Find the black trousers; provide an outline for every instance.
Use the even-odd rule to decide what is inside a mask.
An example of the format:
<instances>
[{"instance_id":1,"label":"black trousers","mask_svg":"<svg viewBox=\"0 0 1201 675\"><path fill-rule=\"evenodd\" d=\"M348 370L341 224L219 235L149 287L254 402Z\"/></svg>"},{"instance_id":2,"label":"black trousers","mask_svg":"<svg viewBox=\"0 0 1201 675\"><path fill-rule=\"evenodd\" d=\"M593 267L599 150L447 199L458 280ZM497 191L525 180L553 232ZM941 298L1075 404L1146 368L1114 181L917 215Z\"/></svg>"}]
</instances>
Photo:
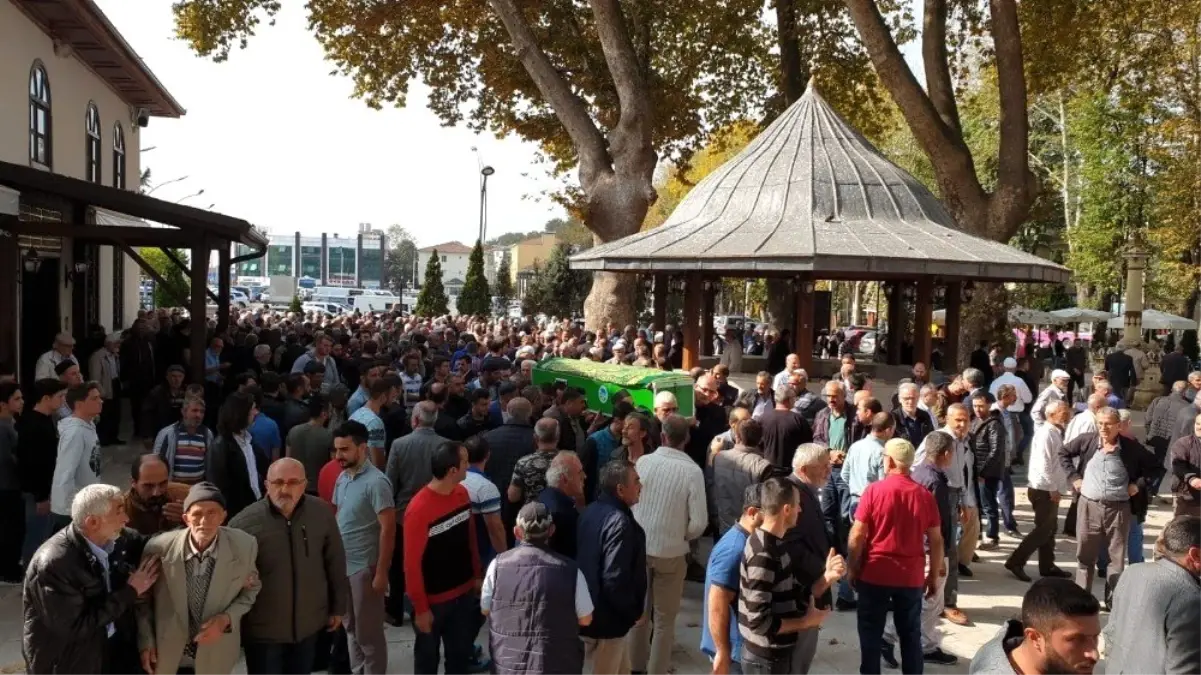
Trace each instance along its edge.
<instances>
[{"instance_id":1,"label":"black trousers","mask_svg":"<svg viewBox=\"0 0 1201 675\"><path fill-rule=\"evenodd\" d=\"M121 418L121 400L118 396L111 399L103 399L102 410L97 425L98 439L101 445L112 445L118 440Z\"/></svg>"},{"instance_id":2,"label":"black trousers","mask_svg":"<svg viewBox=\"0 0 1201 675\"><path fill-rule=\"evenodd\" d=\"M395 545L388 576L389 580L389 593L386 599L385 610L393 619L403 621L405 614L405 588L403 530L402 526L399 522L396 526Z\"/></svg>"},{"instance_id":3,"label":"black trousers","mask_svg":"<svg viewBox=\"0 0 1201 675\"><path fill-rule=\"evenodd\" d=\"M23 576L23 569L20 563L21 553L25 535L25 513L23 496L19 490L1 490L0 495L0 579L9 580L20 580Z\"/></svg>"},{"instance_id":4,"label":"black trousers","mask_svg":"<svg viewBox=\"0 0 1201 675\"><path fill-rule=\"evenodd\" d=\"M1008 559L1007 565L1014 567L1023 567L1030 558L1037 551L1040 574L1046 574L1056 567L1054 557L1058 512L1058 502L1050 500L1050 493L1044 490L1028 489L1028 496L1034 511L1034 527L1023 539Z\"/></svg>"}]
</instances>

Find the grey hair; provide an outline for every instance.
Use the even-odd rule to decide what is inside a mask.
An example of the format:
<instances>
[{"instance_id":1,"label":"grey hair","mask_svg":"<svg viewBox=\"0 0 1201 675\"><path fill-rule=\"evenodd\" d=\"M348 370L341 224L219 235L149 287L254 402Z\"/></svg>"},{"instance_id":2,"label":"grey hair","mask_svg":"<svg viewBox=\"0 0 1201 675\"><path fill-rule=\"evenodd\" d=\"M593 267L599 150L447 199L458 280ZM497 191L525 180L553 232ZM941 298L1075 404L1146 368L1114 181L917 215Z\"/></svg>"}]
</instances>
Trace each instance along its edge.
<instances>
[{"instance_id":1,"label":"grey hair","mask_svg":"<svg viewBox=\"0 0 1201 675\"><path fill-rule=\"evenodd\" d=\"M1101 393L1102 391L1106 392L1106 397L1114 391L1112 384L1106 380L1102 380L1097 382L1094 388L1095 393Z\"/></svg>"},{"instance_id":2,"label":"grey hair","mask_svg":"<svg viewBox=\"0 0 1201 675\"><path fill-rule=\"evenodd\" d=\"M1131 412L1127 409L1119 409L1117 412L1119 421L1123 423L1127 422L1131 420Z\"/></svg>"},{"instance_id":3,"label":"grey hair","mask_svg":"<svg viewBox=\"0 0 1201 675\"><path fill-rule=\"evenodd\" d=\"M559 423L557 419L548 417L543 417L537 421L534 427L534 434L536 441L543 443L553 443L558 441L560 434Z\"/></svg>"},{"instance_id":4,"label":"grey hair","mask_svg":"<svg viewBox=\"0 0 1201 675\"><path fill-rule=\"evenodd\" d=\"M1201 371L1193 371L1188 374L1187 378L1190 379L1201 378Z\"/></svg>"},{"instance_id":5,"label":"grey hair","mask_svg":"<svg viewBox=\"0 0 1201 675\"><path fill-rule=\"evenodd\" d=\"M1103 407L1095 413L1096 418L1106 417L1115 422L1120 422L1120 416L1118 411L1109 407Z\"/></svg>"},{"instance_id":6,"label":"grey hair","mask_svg":"<svg viewBox=\"0 0 1201 675\"><path fill-rule=\"evenodd\" d=\"M1178 557L1187 553L1190 548L1201 546L1201 521L1195 516L1180 515L1175 517L1164 527L1161 536L1165 553L1170 556Z\"/></svg>"},{"instance_id":7,"label":"grey hair","mask_svg":"<svg viewBox=\"0 0 1201 675\"><path fill-rule=\"evenodd\" d=\"M1178 394L1183 393L1187 390L1188 386L1188 382L1184 380L1180 380L1173 383L1172 388L1172 392Z\"/></svg>"},{"instance_id":8,"label":"grey hair","mask_svg":"<svg viewBox=\"0 0 1201 675\"><path fill-rule=\"evenodd\" d=\"M907 391L912 391L916 394L920 394L920 391L917 385L912 382L907 382L899 386L897 392L899 396Z\"/></svg>"},{"instance_id":9,"label":"grey hair","mask_svg":"<svg viewBox=\"0 0 1201 675\"><path fill-rule=\"evenodd\" d=\"M71 521L77 525L82 525L88 516L102 517L108 514L115 503L123 498L124 492L118 487L106 484L99 483L85 486L77 492L71 503Z\"/></svg>"},{"instance_id":10,"label":"grey hair","mask_svg":"<svg viewBox=\"0 0 1201 675\"><path fill-rule=\"evenodd\" d=\"M783 384L775 388L774 397L777 404L782 404L788 401L794 401L797 397L797 393L791 385L787 384Z\"/></svg>"},{"instance_id":11,"label":"grey hair","mask_svg":"<svg viewBox=\"0 0 1201 675\"><path fill-rule=\"evenodd\" d=\"M922 396L929 392L937 392L939 389L932 384L926 384L921 387L920 392Z\"/></svg>"},{"instance_id":12,"label":"grey hair","mask_svg":"<svg viewBox=\"0 0 1201 675\"><path fill-rule=\"evenodd\" d=\"M532 405L530 401L523 397L516 397L510 400L506 408L506 412L512 421L519 424L524 424L528 423L532 410Z\"/></svg>"},{"instance_id":13,"label":"grey hair","mask_svg":"<svg viewBox=\"0 0 1201 675\"><path fill-rule=\"evenodd\" d=\"M819 444L813 443L806 443L799 446L795 452L792 461L792 466L795 471L806 467L815 465L820 460L828 456L828 452L826 448Z\"/></svg>"},{"instance_id":14,"label":"grey hair","mask_svg":"<svg viewBox=\"0 0 1201 675\"><path fill-rule=\"evenodd\" d=\"M547 470L546 477L546 482L547 486L557 488L564 478L568 476L574 460L579 461L577 454L572 451L566 451L564 450L557 453L552 460Z\"/></svg>"},{"instance_id":15,"label":"grey hair","mask_svg":"<svg viewBox=\"0 0 1201 675\"><path fill-rule=\"evenodd\" d=\"M415 406L412 415L414 426L425 428L432 428L435 424L438 414L438 409L436 405L429 401L422 401Z\"/></svg>"},{"instance_id":16,"label":"grey hair","mask_svg":"<svg viewBox=\"0 0 1201 675\"><path fill-rule=\"evenodd\" d=\"M1049 416L1056 413L1061 409L1068 407L1068 403L1062 400L1055 400L1048 402L1044 409L1044 416Z\"/></svg>"},{"instance_id":17,"label":"grey hair","mask_svg":"<svg viewBox=\"0 0 1201 675\"><path fill-rule=\"evenodd\" d=\"M527 363L528 364L531 369L537 365L537 361L533 359L525 359L521 361L519 368L524 369Z\"/></svg>"},{"instance_id":18,"label":"grey hair","mask_svg":"<svg viewBox=\"0 0 1201 675\"><path fill-rule=\"evenodd\" d=\"M824 388L828 391L832 389L832 388L840 392L844 390L843 384L837 380L831 380L826 383Z\"/></svg>"},{"instance_id":19,"label":"grey hair","mask_svg":"<svg viewBox=\"0 0 1201 675\"><path fill-rule=\"evenodd\" d=\"M255 345L254 351L254 356L258 357L258 356L266 354L266 355L270 355L272 351L270 345L264 343Z\"/></svg>"},{"instance_id":20,"label":"grey hair","mask_svg":"<svg viewBox=\"0 0 1201 675\"><path fill-rule=\"evenodd\" d=\"M690 423L684 418L676 414L672 414L662 421L662 433L668 445L674 448L682 448L688 437L690 427Z\"/></svg>"},{"instance_id":21,"label":"grey hair","mask_svg":"<svg viewBox=\"0 0 1201 675\"><path fill-rule=\"evenodd\" d=\"M615 459L605 464L600 470L599 485L602 492L611 496L616 496L618 486L625 484L628 476L628 472L634 469L634 465L628 461L620 459Z\"/></svg>"},{"instance_id":22,"label":"grey hair","mask_svg":"<svg viewBox=\"0 0 1201 675\"><path fill-rule=\"evenodd\" d=\"M974 368L969 368L964 370L962 376L965 381L971 384L975 387L983 386L984 380L984 376L981 370Z\"/></svg>"}]
</instances>

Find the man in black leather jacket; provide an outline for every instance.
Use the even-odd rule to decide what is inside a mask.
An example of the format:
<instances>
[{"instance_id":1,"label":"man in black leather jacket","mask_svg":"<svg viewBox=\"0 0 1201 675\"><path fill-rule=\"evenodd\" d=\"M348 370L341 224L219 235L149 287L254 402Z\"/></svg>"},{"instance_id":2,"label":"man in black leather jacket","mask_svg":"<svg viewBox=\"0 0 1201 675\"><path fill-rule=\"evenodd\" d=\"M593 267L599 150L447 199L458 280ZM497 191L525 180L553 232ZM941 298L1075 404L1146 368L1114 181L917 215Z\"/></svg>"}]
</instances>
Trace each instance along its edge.
<instances>
[{"instance_id":1,"label":"man in black leather jacket","mask_svg":"<svg viewBox=\"0 0 1201 675\"><path fill-rule=\"evenodd\" d=\"M158 574L158 560L139 562L146 539L126 526L123 492L117 487L96 483L81 489L72 502L72 523L48 539L34 555L26 573L23 592L23 632L22 649L27 673L132 673L141 671L136 641L136 623L133 610L136 600L153 586Z\"/></svg>"},{"instance_id":2,"label":"man in black leather jacket","mask_svg":"<svg viewBox=\"0 0 1201 675\"><path fill-rule=\"evenodd\" d=\"M1002 413L991 405L985 392L978 392L970 399L974 414L969 433L969 445L974 457L974 473L976 477L982 517L987 519L986 542L979 547L983 550L995 549L999 544L1000 511L997 490L1004 474L1008 449L1008 436L1001 418Z\"/></svg>"}]
</instances>

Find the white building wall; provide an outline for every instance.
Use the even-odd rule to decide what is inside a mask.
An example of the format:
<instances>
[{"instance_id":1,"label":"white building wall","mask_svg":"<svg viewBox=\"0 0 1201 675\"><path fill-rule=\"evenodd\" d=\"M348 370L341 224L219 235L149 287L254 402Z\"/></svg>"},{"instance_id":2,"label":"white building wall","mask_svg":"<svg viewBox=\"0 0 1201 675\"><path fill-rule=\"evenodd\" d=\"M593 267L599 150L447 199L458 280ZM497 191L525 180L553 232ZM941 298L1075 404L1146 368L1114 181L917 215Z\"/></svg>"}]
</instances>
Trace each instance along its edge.
<instances>
[{"instance_id":1,"label":"white building wall","mask_svg":"<svg viewBox=\"0 0 1201 675\"><path fill-rule=\"evenodd\" d=\"M441 265L444 283L453 279L465 280L470 256L469 254L447 254L439 253L441 259ZM431 253L425 252L418 252L418 285L423 284L425 272Z\"/></svg>"}]
</instances>

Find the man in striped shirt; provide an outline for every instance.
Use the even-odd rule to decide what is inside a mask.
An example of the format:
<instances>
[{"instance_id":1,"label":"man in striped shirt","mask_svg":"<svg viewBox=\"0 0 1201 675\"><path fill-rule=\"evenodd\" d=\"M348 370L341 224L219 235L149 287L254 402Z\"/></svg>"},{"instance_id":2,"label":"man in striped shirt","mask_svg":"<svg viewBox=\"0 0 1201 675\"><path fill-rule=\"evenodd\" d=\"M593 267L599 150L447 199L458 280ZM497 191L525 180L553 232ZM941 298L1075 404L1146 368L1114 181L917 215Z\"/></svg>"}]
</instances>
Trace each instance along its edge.
<instances>
[{"instance_id":1,"label":"man in striped shirt","mask_svg":"<svg viewBox=\"0 0 1201 675\"><path fill-rule=\"evenodd\" d=\"M168 477L169 481L192 485L205 479L207 448L213 444L213 433L202 424L206 411L205 399L198 397L186 398L182 406L181 420L164 428L156 435L153 452L163 459L168 468Z\"/></svg>"},{"instance_id":2,"label":"man in striped shirt","mask_svg":"<svg viewBox=\"0 0 1201 675\"><path fill-rule=\"evenodd\" d=\"M786 479L777 477L764 482L761 494L762 525L747 537L741 560L738 605L739 634L742 638L741 668L743 673L783 674L800 672L792 660L798 631L819 627L830 611L829 607L822 609L812 605L806 613L797 601L803 594L798 592L793 560L784 544L783 535L796 524L800 513L800 494L796 485ZM846 568L842 560L832 549L826 565L827 573L837 579ZM827 575L822 581L825 587L829 584Z\"/></svg>"}]
</instances>

